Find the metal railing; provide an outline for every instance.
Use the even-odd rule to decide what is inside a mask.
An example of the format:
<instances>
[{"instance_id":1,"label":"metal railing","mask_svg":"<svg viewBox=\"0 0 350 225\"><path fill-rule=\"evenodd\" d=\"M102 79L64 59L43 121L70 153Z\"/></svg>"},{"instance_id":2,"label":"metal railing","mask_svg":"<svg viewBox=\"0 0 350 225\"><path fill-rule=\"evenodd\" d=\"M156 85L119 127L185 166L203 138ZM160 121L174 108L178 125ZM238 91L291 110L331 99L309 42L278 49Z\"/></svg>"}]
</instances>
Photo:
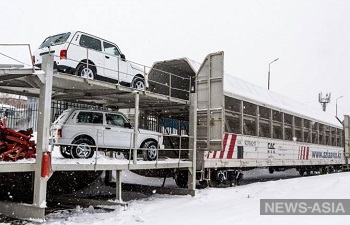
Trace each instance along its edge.
<instances>
[{"instance_id":1,"label":"metal railing","mask_svg":"<svg viewBox=\"0 0 350 225\"><path fill-rule=\"evenodd\" d=\"M120 55L114 55L108 54L104 52L91 49L80 46L73 43L69 44L77 46L86 50L86 57L81 56L81 60L77 60L69 57L69 52L65 60L69 61L73 67L71 71L67 71L74 75L78 75L77 70L79 65L82 64L93 69L99 79L107 80L109 82L115 83L118 85L125 84L129 83L131 88L135 88L134 83L135 79L140 79L146 84L152 83L159 85L164 88L168 90L166 95L172 96L173 91L183 92L188 94L190 91L190 85L184 89L178 88L173 85L175 78L191 83L189 78L183 77L180 75L174 74L161 70L144 65L130 60L126 60L122 59ZM108 68L104 66L100 65L96 65L96 62L93 62L91 55L97 52L99 54L103 54L110 59L117 59L116 63L115 68ZM169 83L163 83L156 80L149 79L147 75L151 68L156 71L160 72L169 76ZM105 70L114 73L112 78L104 75ZM128 67L126 71L122 69L120 63L124 63L123 62L131 64L129 65L124 65ZM131 68L133 68L140 73L131 74L129 70ZM55 51L54 55L56 59L61 58ZM51 52L50 48L47 52ZM124 75L124 78L120 77Z\"/></svg>"},{"instance_id":2,"label":"metal railing","mask_svg":"<svg viewBox=\"0 0 350 225\"><path fill-rule=\"evenodd\" d=\"M164 143L159 143L161 140L160 136L155 135L154 139L158 142L158 146L156 149L156 159L151 161L150 161L145 158L145 151L151 150L141 145L141 140L137 145L139 146L133 146L133 140L134 132L130 133L129 146L123 146L116 144L112 147L110 146L106 147L102 142L104 141L103 134L105 130L103 123L95 126L101 126L101 128L92 128L95 130L88 134L84 134L85 136L88 135L93 139L94 144L89 144L90 150L94 151L95 160L94 162L96 166L99 160L98 155L103 154L106 156L107 152L126 153L127 157L123 160L128 160L128 165L135 164L132 156L133 154L133 150L137 150L138 152L142 153L143 157L141 158L136 158L137 162L143 161L147 160L147 164L154 164L157 169L159 162L171 159L180 166L180 162L191 160L188 158L188 154L184 155L185 150L186 152L193 151L193 149L186 148L182 148L181 140L184 138L189 139L194 137L186 136L180 136L180 144L178 149L177 155L174 156L174 148L167 148L161 149L158 147ZM60 139L55 136L54 126L51 126L50 133L50 137L51 151L53 151L55 146L64 146L70 149L71 152L74 147L80 146L80 144L66 143L60 142ZM69 125L65 124L65 128L74 127L73 129L77 129L81 126L82 128L87 126L83 125ZM124 133L124 131L113 131L115 140L120 136L120 133ZM86 124L89 125L94 126L94 124Z\"/></svg>"},{"instance_id":3,"label":"metal railing","mask_svg":"<svg viewBox=\"0 0 350 225\"><path fill-rule=\"evenodd\" d=\"M34 72L34 65L30 62L32 62L32 53L31 48L29 44L0 44L0 55L8 59L12 62L12 61L18 63L23 66L27 66L33 69ZM26 59L29 60L29 63L23 62L22 54L21 56L17 55L18 53L18 49L16 52L17 47L25 47L27 52L26 54L28 58ZM5 51L5 47L6 49L7 47L11 47L11 51L8 52L10 53L6 53L9 51ZM15 67L15 65L7 64L11 69L11 65ZM0 61L0 65L3 64L4 66L3 62Z\"/></svg>"},{"instance_id":4,"label":"metal railing","mask_svg":"<svg viewBox=\"0 0 350 225\"><path fill-rule=\"evenodd\" d=\"M61 60L68 60L72 66L73 65L71 70L67 72L73 75L78 75L76 71L79 65L82 64L92 68L97 72L95 72L99 79L105 80L108 82L116 83L118 85L129 84L131 88L135 88L133 83L136 79L140 79L146 84L152 83L158 85L163 88L167 90L165 95L172 96L173 92L180 92L188 95L190 91L191 85L190 78L184 77L178 74L169 73L169 72L147 66L130 60L126 60L122 59L120 55L114 55L108 54L102 51L101 52L91 49L80 46L70 42L70 45L75 45L81 48L85 49L86 58L82 56L80 61L69 57L69 51L67 57ZM23 47L23 46L28 48L28 52L27 56L30 63L26 63L19 59L19 56L15 54L15 50L11 51L11 54L6 54L0 50L0 55L4 56L10 60L20 64L24 66L27 66L35 70L34 62L32 61L33 55L29 44L0 44L0 47ZM108 68L103 65L97 65L91 61L92 57L91 56L93 52L98 52L98 54L103 54L111 59L117 59L114 68ZM149 79L147 74L151 69L160 73L168 76L168 82L163 83L158 81L154 79ZM181 88L176 87L175 83L176 79L184 82L189 83L189 87ZM104 75L105 70L110 72L114 75L112 77L108 77ZM120 63L126 62L127 69L122 70ZM138 73L131 74L129 70L130 68L134 68ZM59 59L60 57L56 51L54 54L55 59ZM52 53L51 47L47 50ZM103 71L98 73L97 71ZM153 92L151 89L149 91ZM0 64L2 63L0 60Z\"/></svg>"}]
</instances>

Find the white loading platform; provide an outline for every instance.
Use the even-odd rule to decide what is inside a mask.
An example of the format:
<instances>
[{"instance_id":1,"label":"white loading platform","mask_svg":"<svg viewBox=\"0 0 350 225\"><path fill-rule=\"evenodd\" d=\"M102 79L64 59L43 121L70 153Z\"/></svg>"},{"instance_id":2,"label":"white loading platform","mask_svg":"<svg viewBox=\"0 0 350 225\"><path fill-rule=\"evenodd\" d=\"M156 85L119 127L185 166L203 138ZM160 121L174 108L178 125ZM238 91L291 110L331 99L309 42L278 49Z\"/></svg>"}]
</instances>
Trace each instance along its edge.
<instances>
[{"instance_id":1,"label":"white loading platform","mask_svg":"<svg viewBox=\"0 0 350 225\"><path fill-rule=\"evenodd\" d=\"M43 222L45 217L47 182L49 177L41 177L42 163L42 153L49 150L49 139L51 100L60 100L97 105L116 108L135 108L135 129L139 128L137 119L139 109L155 110L161 112L187 116L192 130L189 136L191 149L187 149L189 153L189 159L183 160L178 158L172 159L160 159L156 161L135 160L131 161L125 159L107 158L75 159L51 158L51 174L57 171L98 171L111 170L117 172L116 193L116 202L122 204L120 172L124 170L177 169L187 169L191 172L187 193L193 195L195 194L195 156L195 138L194 131L196 118L195 101L192 105L191 101L148 91L138 91L126 86L78 77L70 74L66 74L53 71L53 55L44 55L43 60L43 70L5 65L0 65L0 92L33 97L39 97L39 114L37 130L38 130L36 146L37 150L37 159L28 159L15 162L0 162L0 169L2 173L25 172L33 172L34 182L33 204L25 204L10 202L0 202L0 215L22 219ZM189 93L190 99L197 99L192 97ZM168 86L171 92L172 87ZM133 150L136 157L136 150Z\"/></svg>"}]
</instances>

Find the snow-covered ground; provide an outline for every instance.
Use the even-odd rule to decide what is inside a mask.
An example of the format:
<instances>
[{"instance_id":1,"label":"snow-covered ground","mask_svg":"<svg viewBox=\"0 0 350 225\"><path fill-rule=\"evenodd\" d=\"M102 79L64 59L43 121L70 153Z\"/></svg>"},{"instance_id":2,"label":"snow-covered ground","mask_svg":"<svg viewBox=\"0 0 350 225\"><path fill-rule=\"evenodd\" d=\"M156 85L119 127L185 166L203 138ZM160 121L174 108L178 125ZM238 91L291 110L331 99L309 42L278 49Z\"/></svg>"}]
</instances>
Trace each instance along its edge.
<instances>
[{"instance_id":1,"label":"snow-covered ground","mask_svg":"<svg viewBox=\"0 0 350 225\"><path fill-rule=\"evenodd\" d=\"M195 197L187 196L178 196L160 195L156 194L150 197L130 201L128 207L117 206L115 211L109 212L105 212L99 209L78 207L73 210L66 210L53 213L47 216L47 220L45 224L54 225L60 225L64 224L69 225L82 224L97 225L148 224L152 225L187 224L236 224L250 224L269 225L278 224L289 225L309 224L326 225L333 224L342 225L349 224L350 216L344 216L272 216L260 215L260 199L287 199L291 198L300 199L346 199L350 198L350 172L340 173L264 182L258 182L242 186L227 188L209 188L198 190ZM138 177L130 174L123 177L128 180L127 176Z\"/></svg>"}]
</instances>

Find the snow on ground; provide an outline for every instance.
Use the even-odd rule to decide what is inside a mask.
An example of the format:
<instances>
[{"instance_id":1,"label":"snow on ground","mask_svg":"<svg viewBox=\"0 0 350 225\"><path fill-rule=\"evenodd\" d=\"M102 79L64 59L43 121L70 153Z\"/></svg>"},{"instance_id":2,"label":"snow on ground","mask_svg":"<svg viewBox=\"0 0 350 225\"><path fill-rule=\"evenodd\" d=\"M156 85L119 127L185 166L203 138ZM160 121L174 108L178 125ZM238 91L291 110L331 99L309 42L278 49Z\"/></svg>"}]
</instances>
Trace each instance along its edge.
<instances>
[{"instance_id":1,"label":"snow on ground","mask_svg":"<svg viewBox=\"0 0 350 225\"><path fill-rule=\"evenodd\" d=\"M315 176L301 177L292 179L263 182L258 182L242 186L226 188L209 188L198 190L195 197L187 196L178 196L160 195L156 194L150 197L130 201L128 207L117 206L115 211L106 213L102 210L91 207L85 208L78 207L73 210L66 210L48 214L46 224L49 225L73 225L77 224L102 225L122 225L143 224L155 225L204 224L256 224L263 225L284 224L282 225L311 224L325 225L334 224L341 225L349 224L350 216L272 216L260 215L260 199L286 199L290 198L301 199L346 199L350 198L350 172Z\"/></svg>"}]
</instances>

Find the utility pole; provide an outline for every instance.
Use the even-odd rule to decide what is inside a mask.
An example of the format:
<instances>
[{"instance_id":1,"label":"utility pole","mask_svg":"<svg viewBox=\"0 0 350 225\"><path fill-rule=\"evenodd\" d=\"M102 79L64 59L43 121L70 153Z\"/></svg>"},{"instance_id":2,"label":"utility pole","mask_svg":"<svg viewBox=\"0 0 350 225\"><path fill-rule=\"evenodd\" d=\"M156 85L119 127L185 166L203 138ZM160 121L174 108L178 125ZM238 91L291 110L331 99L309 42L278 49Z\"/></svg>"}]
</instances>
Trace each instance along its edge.
<instances>
[{"instance_id":1,"label":"utility pole","mask_svg":"<svg viewBox=\"0 0 350 225\"><path fill-rule=\"evenodd\" d=\"M336 116L338 119L338 106L337 101L338 103L338 99L342 98L344 96L339 96L341 97L336 98Z\"/></svg>"},{"instance_id":2,"label":"utility pole","mask_svg":"<svg viewBox=\"0 0 350 225\"><path fill-rule=\"evenodd\" d=\"M268 91L270 88L270 65L280 59L278 58L276 58L276 59L272 61L269 63L268 76Z\"/></svg>"}]
</instances>

